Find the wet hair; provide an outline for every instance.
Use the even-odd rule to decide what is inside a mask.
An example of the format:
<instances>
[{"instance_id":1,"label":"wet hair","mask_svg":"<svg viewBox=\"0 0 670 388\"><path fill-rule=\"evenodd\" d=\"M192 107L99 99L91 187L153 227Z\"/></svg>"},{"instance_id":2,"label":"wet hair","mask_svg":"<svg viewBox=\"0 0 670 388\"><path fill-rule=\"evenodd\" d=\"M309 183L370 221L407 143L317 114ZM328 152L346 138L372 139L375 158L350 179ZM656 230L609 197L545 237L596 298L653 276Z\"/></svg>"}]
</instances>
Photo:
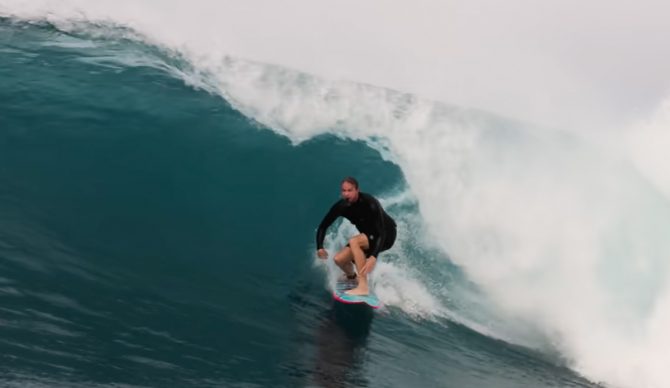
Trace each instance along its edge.
<instances>
[{"instance_id":1,"label":"wet hair","mask_svg":"<svg viewBox=\"0 0 670 388\"><path fill-rule=\"evenodd\" d=\"M351 184L358 190L359 186L358 182L354 177L348 176L342 180L341 184L346 183L344 182Z\"/></svg>"}]
</instances>

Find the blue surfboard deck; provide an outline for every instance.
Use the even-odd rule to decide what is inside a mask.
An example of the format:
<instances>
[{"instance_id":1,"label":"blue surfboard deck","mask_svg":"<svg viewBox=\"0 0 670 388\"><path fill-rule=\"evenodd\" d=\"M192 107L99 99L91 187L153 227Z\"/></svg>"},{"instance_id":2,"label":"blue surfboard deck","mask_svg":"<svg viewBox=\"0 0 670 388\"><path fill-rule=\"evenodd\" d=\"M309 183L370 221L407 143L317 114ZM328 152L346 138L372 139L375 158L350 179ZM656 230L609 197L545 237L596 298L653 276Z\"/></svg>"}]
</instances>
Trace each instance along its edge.
<instances>
[{"instance_id":1,"label":"blue surfboard deck","mask_svg":"<svg viewBox=\"0 0 670 388\"><path fill-rule=\"evenodd\" d=\"M338 281L335 286L333 296L336 301L347 304L365 304L375 309L379 308L382 304L378 297L372 293L365 295L349 295L345 293L346 291L356 287L358 281L354 280L347 280L345 281Z\"/></svg>"}]
</instances>

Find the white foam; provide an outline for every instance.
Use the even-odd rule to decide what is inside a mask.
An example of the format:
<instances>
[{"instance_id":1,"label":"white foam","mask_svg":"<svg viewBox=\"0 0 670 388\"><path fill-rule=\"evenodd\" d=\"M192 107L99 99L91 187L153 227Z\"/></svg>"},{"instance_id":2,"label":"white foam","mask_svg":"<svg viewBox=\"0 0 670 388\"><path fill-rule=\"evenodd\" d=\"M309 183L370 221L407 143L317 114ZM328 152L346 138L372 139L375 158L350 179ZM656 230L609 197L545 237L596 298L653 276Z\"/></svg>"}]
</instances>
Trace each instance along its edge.
<instances>
[{"instance_id":1,"label":"white foam","mask_svg":"<svg viewBox=\"0 0 670 388\"><path fill-rule=\"evenodd\" d=\"M640 171L660 190L664 193L667 198L670 198L670 169L668 169L668 160L666 152L670 147L670 97L662 103L661 103L657 111L650 117L636 123L628 133L628 137L625 142L634 162Z\"/></svg>"}]
</instances>

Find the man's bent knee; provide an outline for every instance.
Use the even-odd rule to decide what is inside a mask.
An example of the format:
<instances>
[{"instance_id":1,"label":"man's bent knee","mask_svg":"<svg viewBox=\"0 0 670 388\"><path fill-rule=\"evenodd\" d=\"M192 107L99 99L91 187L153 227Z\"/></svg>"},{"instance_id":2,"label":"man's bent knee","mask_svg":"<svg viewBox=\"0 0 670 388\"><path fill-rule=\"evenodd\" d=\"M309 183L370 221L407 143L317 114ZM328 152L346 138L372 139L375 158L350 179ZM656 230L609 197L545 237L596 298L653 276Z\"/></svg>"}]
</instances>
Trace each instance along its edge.
<instances>
[{"instance_id":1,"label":"man's bent knee","mask_svg":"<svg viewBox=\"0 0 670 388\"><path fill-rule=\"evenodd\" d=\"M360 235L356 235L358 236L352 237L349 241L349 245L352 246L360 247L363 245L363 241L362 240L364 237Z\"/></svg>"},{"instance_id":2,"label":"man's bent knee","mask_svg":"<svg viewBox=\"0 0 670 388\"><path fill-rule=\"evenodd\" d=\"M368 245L367 237L363 234L361 234L351 238L349 241L349 245L353 247L353 246L358 247L362 249L367 249Z\"/></svg>"},{"instance_id":3,"label":"man's bent knee","mask_svg":"<svg viewBox=\"0 0 670 388\"><path fill-rule=\"evenodd\" d=\"M344 263L349 262L352 260L351 249L347 247L341 251L336 254L333 259L337 263Z\"/></svg>"}]
</instances>

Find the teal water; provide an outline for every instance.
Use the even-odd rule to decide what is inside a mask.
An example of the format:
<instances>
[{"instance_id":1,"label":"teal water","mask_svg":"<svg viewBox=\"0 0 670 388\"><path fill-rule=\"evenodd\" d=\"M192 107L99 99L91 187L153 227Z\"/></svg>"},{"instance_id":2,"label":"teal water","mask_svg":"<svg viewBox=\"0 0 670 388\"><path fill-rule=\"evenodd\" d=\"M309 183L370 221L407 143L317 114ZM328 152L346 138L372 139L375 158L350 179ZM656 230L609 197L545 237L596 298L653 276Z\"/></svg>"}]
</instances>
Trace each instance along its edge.
<instances>
[{"instance_id":1,"label":"teal water","mask_svg":"<svg viewBox=\"0 0 670 388\"><path fill-rule=\"evenodd\" d=\"M593 387L554 357L498 340L443 317L418 317L392 305L379 311L335 304L326 285L326 275L313 256L315 226L338 195L338 183L345 174L358 177L367 192L382 196L405 189L402 171L365 144L327 135L296 145L237 112L221 97L189 86L158 67L145 64L125 65L113 58L139 55L157 62L172 60L154 49L130 42L70 36L49 26L18 23L0 19L0 384L7 386L163 386L199 387L203 386L536 387ZM460 277L457 269L446 261L433 269L437 275ZM404 257L402 249L423 249L418 241L396 248L395 256ZM389 208L393 217L402 218L413 206ZM398 233L409 235L421 225L411 223Z\"/></svg>"}]
</instances>

